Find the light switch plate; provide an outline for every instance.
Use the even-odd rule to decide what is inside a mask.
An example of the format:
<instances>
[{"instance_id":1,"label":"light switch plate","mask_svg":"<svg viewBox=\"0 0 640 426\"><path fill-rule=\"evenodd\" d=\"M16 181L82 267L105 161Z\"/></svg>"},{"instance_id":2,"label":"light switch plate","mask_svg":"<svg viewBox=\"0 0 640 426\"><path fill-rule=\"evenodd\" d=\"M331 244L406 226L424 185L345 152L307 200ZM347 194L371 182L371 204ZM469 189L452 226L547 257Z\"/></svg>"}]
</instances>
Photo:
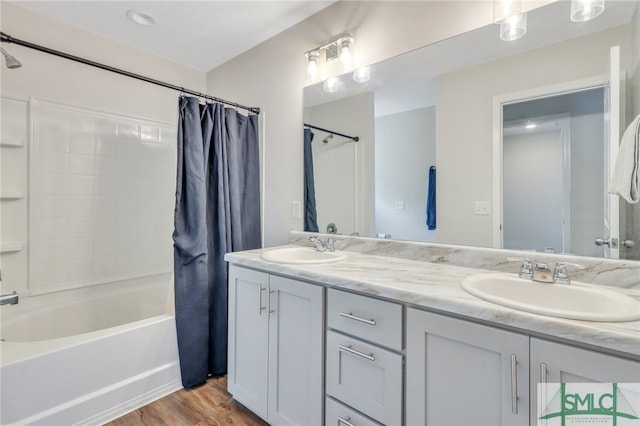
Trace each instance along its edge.
<instances>
[{"instance_id":1,"label":"light switch plate","mask_svg":"<svg viewBox=\"0 0 640 426\"><path fill-rule=\"evenodd\" d=\"M394 204L394 209L397 210L404 210L405 208L405 202L403 201L395 201Z\"/></svg>"},{"instance_id":2,"label":"light switch plate","mask_svg":"<svg viewBox=\"0 0 640 426\"><path fill-rule=\"evenodd\" d=\"M477 215L488 215L490 214L490 210L489 201L475 201L475 205L474 214Z\"/></svg>"},{"instance_id":3,"label":"light switch plate","mask_svg":"<svg viewBox=\"0 0 640 426\"><path fill-rule=\"evenodd\" d=\"M299 201L292 201L291 205L292 213L292 217L295 218L301 218L301 202Z\"/></svg>"}]
</instances>

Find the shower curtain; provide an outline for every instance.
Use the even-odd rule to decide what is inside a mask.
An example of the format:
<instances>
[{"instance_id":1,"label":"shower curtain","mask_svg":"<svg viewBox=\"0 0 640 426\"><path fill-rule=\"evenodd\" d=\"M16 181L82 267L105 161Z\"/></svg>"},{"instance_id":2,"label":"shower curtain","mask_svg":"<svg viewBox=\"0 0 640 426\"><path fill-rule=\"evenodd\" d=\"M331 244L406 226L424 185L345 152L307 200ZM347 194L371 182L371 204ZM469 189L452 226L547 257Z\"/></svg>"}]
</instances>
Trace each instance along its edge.
<instances>
[{"instance_id":1,"label":"shower curtain","mask_svg":"<svg viewBox=\"0 0 640 426\"><path fill-rule=\"evenodd\" d=\"M303 188L304 208L304 231L311 232L318 232L316 202L313 163L312 142L315 134L309 129L304 129L304 184Z\"/></svg>"},{"instance_id":2,"label":"shower curtain","mask_svg":"<svg viewBox=\"0 0 640 426\"><path fill-rule=\"evenodd\" d=\"M218 103L200 104L197 98L180 96L179 103L177 183L174 217L174 267L175 311L182 384L187 388L203 384L210 375L226 374L227 358L227 266L223 258L227 252L257 248L261 246L259 172L258 115L245 116Z\"/></svg>"}]
</instances>

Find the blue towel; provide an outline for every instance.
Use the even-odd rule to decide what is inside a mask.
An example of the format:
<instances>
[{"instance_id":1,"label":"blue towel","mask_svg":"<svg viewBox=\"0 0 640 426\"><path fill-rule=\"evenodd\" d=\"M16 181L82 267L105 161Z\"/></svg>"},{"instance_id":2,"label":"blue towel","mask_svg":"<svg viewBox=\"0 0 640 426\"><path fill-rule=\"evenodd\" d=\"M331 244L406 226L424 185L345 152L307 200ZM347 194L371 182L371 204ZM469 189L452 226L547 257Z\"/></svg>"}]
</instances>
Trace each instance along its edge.
<instances>
[{"instance_id":1,"label":"blue towel","mask_svg":"<svg viewBox=\"0 0 640 426\"><path fill-rule=\"evenodd\" d=\"M428 188L426 208L426 224L429 230L436 230L436 166L431 166L429 170L429 175Z\"/></svg>"}]
</instances>

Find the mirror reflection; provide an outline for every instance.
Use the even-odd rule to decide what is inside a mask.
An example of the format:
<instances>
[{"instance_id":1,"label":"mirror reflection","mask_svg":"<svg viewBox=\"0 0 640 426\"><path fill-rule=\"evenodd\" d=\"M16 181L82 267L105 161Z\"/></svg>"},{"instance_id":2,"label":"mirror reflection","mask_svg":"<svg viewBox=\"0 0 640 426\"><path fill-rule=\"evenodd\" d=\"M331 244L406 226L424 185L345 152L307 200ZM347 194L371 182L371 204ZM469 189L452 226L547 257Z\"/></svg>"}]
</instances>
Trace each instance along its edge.
<instances>
[{"instance_id":1,"label":"mirror reflection","mask_svg":"<svg viewBox=\"0 0 640 426\"><path fill-rule=\"evenodd\" d=\"M362 84L354 81L351 72L340 76L340 91L329 93L323 91L321 82L304 87L304 122L329 131L309 129L314 135L310 150L313 160L318 231L418 241L639 259L640 228L640 208L614 196L606 195L612 113L619 119L619 135L640 109L638 81L640 52L634 39L640 25L638 1L608 1L606 11L595 20L578 24L569 21L570 1L558 1L529 12L529 30L524 38L510 42L500 41L497 25L490 25L370 66L370 79ZM610 88L611 47L618 46L621 87L619 100L611 97ZM434 227L428 224L430 172L434 170L436 211ZM621 244L614 250L608 244L595 244L617 236ZM358 142L335 135L330 137L333 132L360 137ZM610 202L618 201L618 214ZM526 128L535 120L537 127Z\"/></svg>"}]
</instances>

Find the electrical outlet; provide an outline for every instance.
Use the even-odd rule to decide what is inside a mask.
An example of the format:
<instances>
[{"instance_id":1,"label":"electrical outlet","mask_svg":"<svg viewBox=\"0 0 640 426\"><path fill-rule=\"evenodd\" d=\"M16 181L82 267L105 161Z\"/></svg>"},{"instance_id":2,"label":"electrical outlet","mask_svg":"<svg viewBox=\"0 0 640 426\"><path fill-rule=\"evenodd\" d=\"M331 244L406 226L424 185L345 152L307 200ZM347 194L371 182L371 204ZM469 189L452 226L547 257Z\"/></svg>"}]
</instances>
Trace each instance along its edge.
<instances>
[{"instance_id":1,"label":"electrical outlet","mask_svg":"<svg viewBox=\"0 0 640 426\"><path fill-rule=\"evenodd\" d=\"M292 217L295 218L301 218L301 202L299 201L292 201L291 205L292 213Z\"/></svg>"},{"instance_id":2,"label":"electrical outlet","mask_svg":"<svg viewBox=\"0 0 640 426\"><path fill-rule=\"evenodd\" d=\"M475 201L475 205L474 214L477 215L489 215L490 213L490 209L489 202L487 201Z\"/></svg>"},{"instance_id":3,"label":"electrical outlet","mask_svg":"<svg viewBox=\"0 0 640 426\"><path fill-rule=\"evenodd\" d=\"M403 201L395 201L394 204L394 209L397 210L404 210L405 208L405 202Z\"/></svg>"}]
</instances>

